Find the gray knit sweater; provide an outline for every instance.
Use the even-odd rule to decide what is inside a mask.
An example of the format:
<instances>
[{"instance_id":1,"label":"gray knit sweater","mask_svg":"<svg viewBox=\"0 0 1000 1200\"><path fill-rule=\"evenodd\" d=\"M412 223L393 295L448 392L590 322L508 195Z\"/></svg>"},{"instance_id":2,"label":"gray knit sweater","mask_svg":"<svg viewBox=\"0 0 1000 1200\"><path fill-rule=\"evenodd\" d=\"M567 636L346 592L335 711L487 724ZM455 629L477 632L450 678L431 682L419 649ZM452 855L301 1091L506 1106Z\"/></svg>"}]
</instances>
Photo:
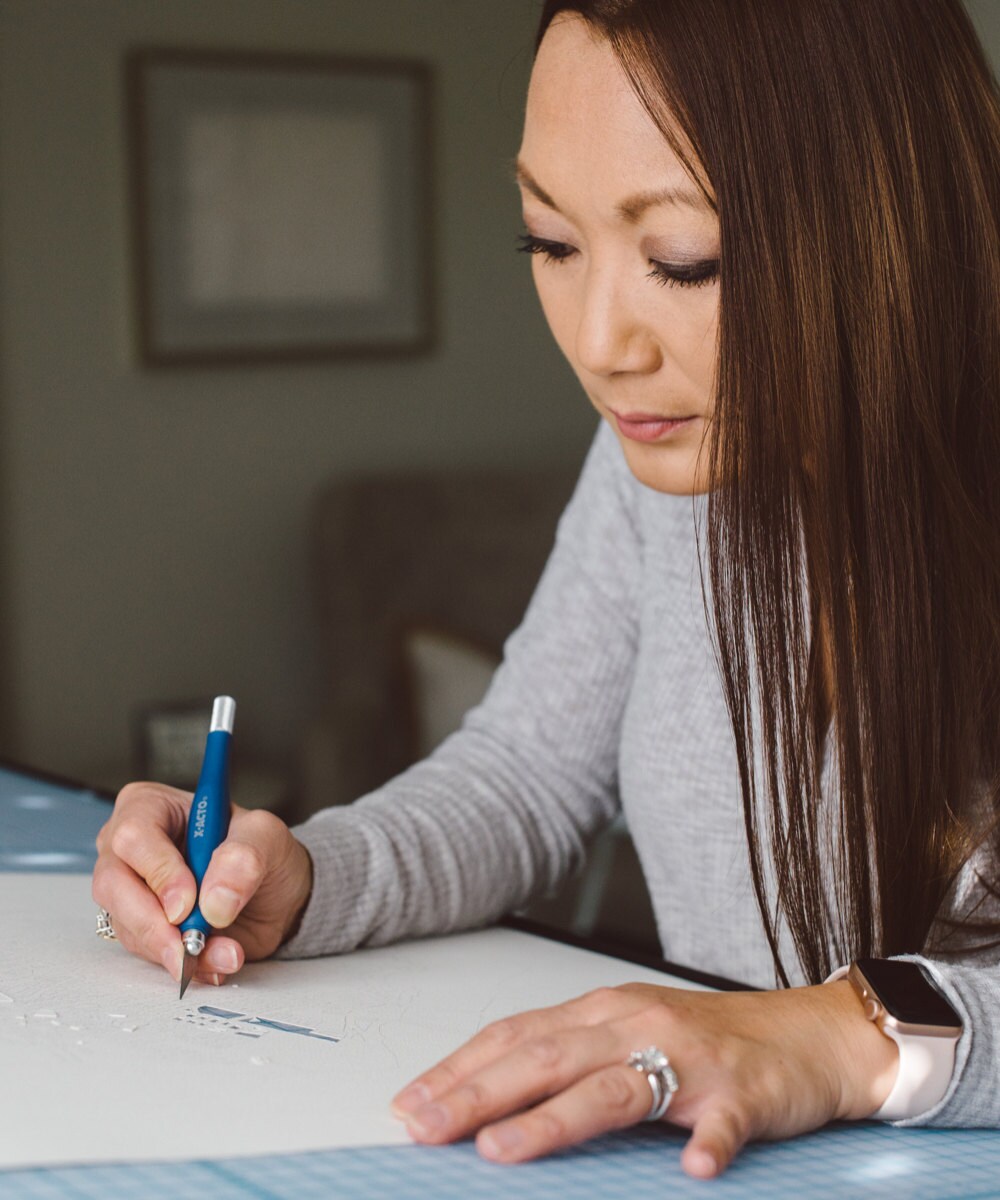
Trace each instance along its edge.
<instances>
[{"instance_id":1,"label":"gray knit sweater","mask_svg":"<svg viewBox=\"0 0 1000 1200\"><path fill-rule=\"evenodd\" d=\"M555 547L521 626L509 639L502 664L484 701L431 757L350 807L324 810L295 831L315 860L315 887L298 935L281 950L282 957L312 956L482 925L551 890L581 863L589 839L622 808L641 857L666 959L768 988L775 983L772 961L753 896L733 738L710 640L699 569L696 523L705 517L705 499L659 494L634 480L611 430L602 425L558 531ZM1000 966L996 956L927 963L965 1025L949 1093L920 1123L1000 1126ZM972 863L959 883L961 901L977 883ZM783 946L785 963L796 963L790 944ZM825 788L835 783L826 765Z\"/></svg>"}]
</instances>

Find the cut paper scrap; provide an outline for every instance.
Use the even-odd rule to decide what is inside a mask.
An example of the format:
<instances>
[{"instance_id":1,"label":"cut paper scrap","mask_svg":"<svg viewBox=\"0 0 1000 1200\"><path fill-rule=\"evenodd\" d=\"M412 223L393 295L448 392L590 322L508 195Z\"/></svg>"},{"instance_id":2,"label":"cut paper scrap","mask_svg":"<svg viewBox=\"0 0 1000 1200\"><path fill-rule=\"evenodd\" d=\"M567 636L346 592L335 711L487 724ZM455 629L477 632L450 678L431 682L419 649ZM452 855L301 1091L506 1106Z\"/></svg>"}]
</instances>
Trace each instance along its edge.
<instances>
[{"instance_id":1,"label":"cut paper scrap","mask_svg":"<svg viewBox=\"0 0 1000 1200\"><path fill-rule=\"evenodd\" d=\"M216 1028L227 1028L237 1035L259 1038L263 1031L274 1031L302 1036L333 1043L340 1042L340 1038L319 1033L309 1028L259 1016L249 1016L245 1014L208 1005L201 1005L195 1010L188 1010L184 1017L174 1018L197 1024L206 1024L205 1017L214 1020ZM253 1031L248 1031L240 1026L249 1025L256 1027Z\"/></svg>"},{"instance_id":2,"label":"cut paper scrap","mask_svg":"<svg viewBox=\"0 0 1000 1200\"><path fill-rule=\"evenodd\" d=\"M0 1089L0 1168L116 1161L133 1162L230 1157L409 1142L404 1128L388 1114L396 1090L490 1022L517 1011L557 1003L599 986L634 981L691 986L656 972L510 930L496 929L414 942L337 957L250 965L240 975L239 987L192 984L183 1003L166 972L95 936L89 876L0 874L0 905L8 932L0 952L0 988L12 1001L0 1007L0 1060L8 1086ZM32 1019L34 1013L57 1013L59 1018Z\"/></svg>"}]
</instances>

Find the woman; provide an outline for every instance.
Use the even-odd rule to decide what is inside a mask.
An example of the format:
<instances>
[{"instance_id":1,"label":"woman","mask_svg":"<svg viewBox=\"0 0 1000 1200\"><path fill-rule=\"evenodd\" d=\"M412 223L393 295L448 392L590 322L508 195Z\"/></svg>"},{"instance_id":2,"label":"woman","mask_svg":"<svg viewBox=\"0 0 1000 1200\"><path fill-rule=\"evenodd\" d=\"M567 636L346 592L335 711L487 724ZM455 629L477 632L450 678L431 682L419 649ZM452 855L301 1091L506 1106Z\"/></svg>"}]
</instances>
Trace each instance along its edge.
<instances>
[{"instance_id":1,"label":"woman","mask_svg":"<svg viewBox=\"0 0 1000 1200\"><path fill-rule=\"evenodd\" d=\"M552 886L580 861L587 838L623 804L642 859L667 957L778 990L720 996L641 986L603 991L492 1026L401 1093L394 1105L418 1140L441 1143L474 1132L486 1157L514 1162L662 1112L692 1131L681 1162L696 1177L720 1173L748 1138L782 1138L837 1118L892 1117L930 1123L1000 1125L997 839L1000 772L1000 246L1000 115L994 81L958 0L841 0L547 0L516 169L534 275L548 323L603 421L544 576L486 700L435 755L352 808L323 812L293 834L268 814L238 812L203 884L202 912L220 930L203 953L202 978L218 982L249 958L327 953L488 922ZM127 947L179 974L178 924L194 903L194 884L177 851L189 797L143 783L126 789L101 837L93 890ZM850 980L823 981L856 958L894 959L923 1004L941 993L952 1006L939 1063L916 1080L906 1033L894 1040L870 1020ZM673 1066L633 1070L629 1053L654 1042Z\"/></svg>"}]
</instances>

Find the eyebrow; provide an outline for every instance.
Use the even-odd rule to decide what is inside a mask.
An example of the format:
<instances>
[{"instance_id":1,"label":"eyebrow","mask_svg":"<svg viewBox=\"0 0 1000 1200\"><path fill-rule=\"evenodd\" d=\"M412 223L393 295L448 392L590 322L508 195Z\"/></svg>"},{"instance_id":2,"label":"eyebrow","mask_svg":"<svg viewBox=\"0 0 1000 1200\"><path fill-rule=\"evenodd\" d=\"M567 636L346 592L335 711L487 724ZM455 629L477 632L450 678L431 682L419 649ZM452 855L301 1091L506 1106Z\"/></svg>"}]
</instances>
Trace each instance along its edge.
<instances>
[{"instance_id":1,"label":"eyebrow","mask_svg":"<svg viewBox=\"0 0 1000 1200\"><path fill-rule=\"evenodd\" d=\"M664 205L673 205L689 207L701 212L712 211L712 207L701 192L690 186L676 186L654 191L639 193L620 202L616 207L618 214L631 225L637 223L649 208ZM515 175L517 182L546 206L559 213L559 208L555 201L538 183L522 163L518 160L515 164Z\"/></svg>"}]
</instances>

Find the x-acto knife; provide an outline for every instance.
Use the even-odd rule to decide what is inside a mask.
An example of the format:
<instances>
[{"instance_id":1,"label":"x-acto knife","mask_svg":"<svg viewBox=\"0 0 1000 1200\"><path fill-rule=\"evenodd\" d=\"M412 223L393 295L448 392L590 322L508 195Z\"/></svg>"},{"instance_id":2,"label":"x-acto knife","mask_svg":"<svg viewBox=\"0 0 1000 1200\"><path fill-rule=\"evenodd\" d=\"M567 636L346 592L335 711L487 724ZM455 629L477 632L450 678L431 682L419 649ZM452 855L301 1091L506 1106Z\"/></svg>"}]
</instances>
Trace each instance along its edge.
<instances>
[{"instance_id":1,"label":"x-acto knife","mask_svg":"<svg viewBox=\"0 0 1000 1200\"><path fill-rule=\"evenodd\" d=\"M195 906L190 915L180 925L184 950L180 992L182 998L196 970L198 959L212 930L200 911L200 890L202 881L214 851L226 838L230 819L229 778L229 756L236 704L229 695L215 698L203 762L188 819L186 839L186 860L195 877L198 889Z\"/></svg>"}]
</instances>

